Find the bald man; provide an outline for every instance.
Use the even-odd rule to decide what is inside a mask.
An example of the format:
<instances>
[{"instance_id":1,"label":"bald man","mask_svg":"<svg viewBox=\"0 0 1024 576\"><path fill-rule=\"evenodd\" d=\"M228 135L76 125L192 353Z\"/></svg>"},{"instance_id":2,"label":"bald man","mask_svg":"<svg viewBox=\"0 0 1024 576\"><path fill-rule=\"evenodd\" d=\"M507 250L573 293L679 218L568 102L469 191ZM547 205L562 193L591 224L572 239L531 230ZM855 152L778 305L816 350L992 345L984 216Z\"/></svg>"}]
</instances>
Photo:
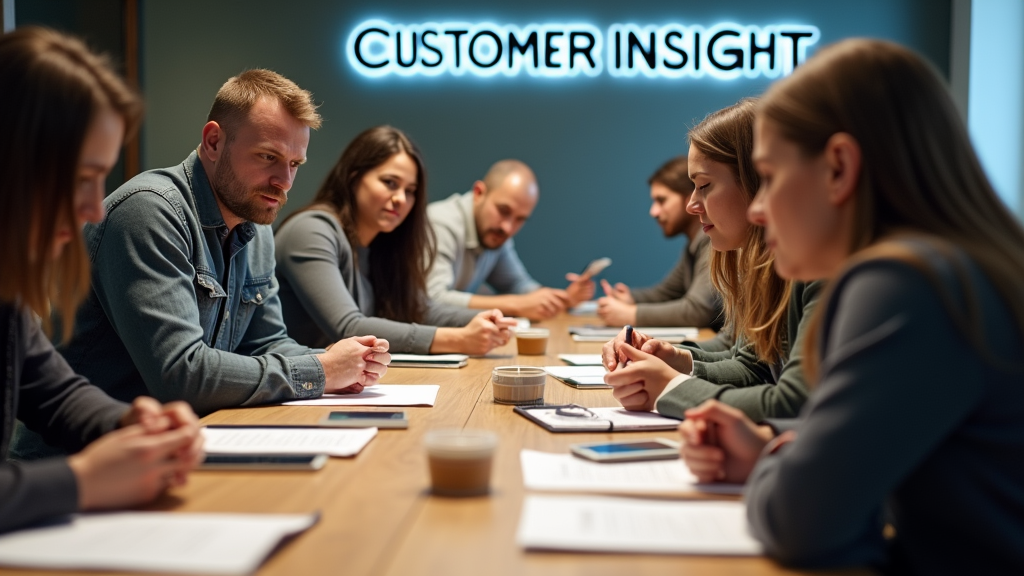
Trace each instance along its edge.
<instances>
[{"instance_id":1,"label":"bald man","mask_svg":"<svg viewBox=\"0 0 1024 576\"><path fill-rule=\"evenodd\" d=\"M532 213L538 201L539 191L534 173L527 165L517 160L503 160L494 164L483 179L475 182L471 191L429 204L427 212L437 239L437 254L427 280L428 295L436 301L469 308L498 308L506 315L523 316L535 320L546 319L593 296L595 285L591 279L569 274L570 285L565 289L544 288L530 276L515 250L512 238L520 230ZM485 284L493 291L493 295L476 294Z\"/></svg>"}]
</instances>

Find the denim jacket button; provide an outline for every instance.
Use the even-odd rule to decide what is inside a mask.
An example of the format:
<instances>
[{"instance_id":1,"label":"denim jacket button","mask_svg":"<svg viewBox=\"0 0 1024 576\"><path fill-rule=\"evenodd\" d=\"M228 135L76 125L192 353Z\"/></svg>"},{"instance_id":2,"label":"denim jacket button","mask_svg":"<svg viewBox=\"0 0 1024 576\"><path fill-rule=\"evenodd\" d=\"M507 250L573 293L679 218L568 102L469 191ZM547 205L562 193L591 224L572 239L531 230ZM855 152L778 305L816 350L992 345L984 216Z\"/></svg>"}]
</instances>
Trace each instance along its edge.
<instances>
[{"instance_id":1,"label":"denim jacket button","mask_svg":"<svg viewBox=\"0 0 1024 576\"><path fill-rule=\"evenodd\" d=\"M261 302L262 300L262 295L259 293L257 293L256 296L256 300L257 302Z\"/></svg>"},{"instance_id":2,"label":"denim jacket button","mask_svg":"<svg viewBox=\"0 0 1024 576\"><path fill-rule=\"evenodd\" d=\"M230 317L230 311L225 311L224 318L226 320L228 320Z\"/></svg>"},{"instance_id":3,"label":"denim jacket button","mask_svg":"<svg viewBox=\"0 0 1024 576\"><path fill-rule=\"evenodd\" d=\"M313 388L313 384L310 382L306 382L301 386L306 390L310 390Z\"/></svg>"}]
</instances>

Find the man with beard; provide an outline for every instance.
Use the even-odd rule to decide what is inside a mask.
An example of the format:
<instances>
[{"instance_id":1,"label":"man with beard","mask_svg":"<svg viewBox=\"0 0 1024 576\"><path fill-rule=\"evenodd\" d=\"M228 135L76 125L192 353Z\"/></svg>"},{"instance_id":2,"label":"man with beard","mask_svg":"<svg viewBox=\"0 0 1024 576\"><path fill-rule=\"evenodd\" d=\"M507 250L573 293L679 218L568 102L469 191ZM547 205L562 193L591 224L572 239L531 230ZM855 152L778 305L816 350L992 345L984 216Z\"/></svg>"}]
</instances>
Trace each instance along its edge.
<instances>
[{"instance_id":1,"label":"man with beard","mask_svg":"<svg viewBox=\"0 0 1024 576\"><path fill-rule=\"evenodd\" d=\"M517 160L503 160L494 164L483 179L475 182L470 192L458 194L428 205L428 215L436 237L436 257L427 279L428 294L433 300L457 306L481 309L496 308L506 315L527 317L536 320L548 318L593 296L595 288L593 280L573 274L566 275L571 282L566 290L543 287L531 277L516 253L512 239L531 215L538 201L539 192L535 176L527 165ZM494 295L476 294L486 285Z\"/></svg>"},{"instance_id":2,"label":"man with beard","mask_svg":"<svg viewBox=\"0 0 1024 576\"><path fill-rule=\"evenodd\" d=\"M598 300L598 314L608 325L671 326L691 326L721 328L723 319L721 298L711 283L709 275L710 240L703 232L699 218L686 212L686 205L695 186L688 176L686 155L669 160L649 178L651 203L650 214L660 225L666 238L684 234L689 241L676 267L656 286L634 290L621 283L611 286L605 279L601 282L606 295Z\"/></svg>"},{"instance_id":3,"label":"man with beard","mask_svg":"<svg viewBox=\"0 0 1024 576\"><path fill-rule=\"evenodd\" d=\"M145 394L163 401L186 400L200 416L222 408L320 396L323 392L357 392L379 380L390 360L387 342L371 336L341 340L325 351L301 346L287 336L278 297L271 224L286 201L298 167L305 162L310 129L319 127L321 121L311 94L275 72L251 69L227 81L217 94L198 147L178 166L141 173L105 198L106 220L86 226L84 234L92 266L92 291L78 314L73 338L60 349L73 368L117 399L128 401Z\"/></svg>"}]
</instances>

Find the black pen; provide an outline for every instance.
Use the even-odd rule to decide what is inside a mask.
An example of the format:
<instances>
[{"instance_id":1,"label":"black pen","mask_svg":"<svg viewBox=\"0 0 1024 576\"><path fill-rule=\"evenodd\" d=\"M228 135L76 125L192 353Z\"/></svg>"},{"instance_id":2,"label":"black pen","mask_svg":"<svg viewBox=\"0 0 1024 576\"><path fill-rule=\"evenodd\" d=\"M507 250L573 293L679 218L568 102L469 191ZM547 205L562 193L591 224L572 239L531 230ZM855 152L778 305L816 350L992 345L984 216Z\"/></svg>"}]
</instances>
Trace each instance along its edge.
<instances>
[{"instance_id":1,"label":"black pen","mask_svg":"<svg viewBox=\"0 0 1024 576\"><path fill-rule=\"evenodd\" d=\"M625 344L632 346L633 344L633 327L627 324L625 327ZM622 368L628 363L628 359L623 359L618 363L617 369Z\"/></svg>"}]
</instances>

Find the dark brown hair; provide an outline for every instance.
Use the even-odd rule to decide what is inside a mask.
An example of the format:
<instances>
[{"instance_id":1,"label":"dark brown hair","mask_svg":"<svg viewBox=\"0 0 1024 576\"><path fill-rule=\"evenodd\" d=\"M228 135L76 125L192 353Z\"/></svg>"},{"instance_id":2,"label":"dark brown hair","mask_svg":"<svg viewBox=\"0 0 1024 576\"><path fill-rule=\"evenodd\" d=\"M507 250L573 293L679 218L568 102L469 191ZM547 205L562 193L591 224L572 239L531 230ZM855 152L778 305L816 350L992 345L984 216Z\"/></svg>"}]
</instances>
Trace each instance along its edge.
<instances>
[{"instance_id":1,"label":"dark brown hair","mask_svg":"<svg viewBox=\"0 0 1024 576\"><path fill-rule=\"evenodd\" d=\"M226 129L228 139L233 139L235 126L243 120L258 100L263 97L273 98L280 102L290 115L312 129L319 129L322 121L310 92L301 88L292 81L277 73L266 69L249 69L227 80L218 91L206 121L215 121Z\"/></svg>"},{"instance_id":2,"label":"dark brown hair","mask_svg":"<svg viewBox=\"0 0 1024 576\"><path fill-rule=\"evenodd\" d=\"M681 155L671 159L663 164L648 180L648 185L652 185L658 183L666 187L674 192L688 197L694 191L694 183L690 179L688 173L688 160L686 155Z\"/></svg>"},{"instance_id":3,"label":"dark brown hair","mask_svg":"<svg viewBox=\"0 0 1024 576\"><path fill-rule=\"evenodd\" d=\"M370 244L374 257L373 265L369 267L368 277L373 287L376 316L400 322L422 323L425 315L426 276L433 262L435 247L433 232L427 221L427 182L425 166L418 148L403 132L390 126L379 126L362 132L346 148L317 193L311 205L305 209L328 209L337 216L351 245L358 246L357 231L357 193L359 185L366 173L382 164L395 155L404 152L415 162L417 169L417 184L412 208L405 220L392 232L378 234Z\"/></svg>"},{"instance_id":4,"label":"dark brown hair","mask_svg":"<svg viewBox=\"0 0 1024 576\"><path fill-rule=\"evenodd\" d=\"M742 335L752 344L758 357L771 364L781 359L786 327L786 317L792 285L778 276L774 269L774 257L764 241L762 228L750 224L743 249L725 252L713 250L709 268L712 282L723 296L726 326L731 325L737 337ZM690 143L711 160L729 166L737 184L747 196L748 204L752 201L760 185L760 178L754 167L752 159L753 133L756 99L747 98L734 105L710 114L689 132Z\"/></svg>"},{"instance_id":5,"label":"dark brown hair","mask_svg":"<svg viewBox=\"0 0 1024 576\"><path fill-rule=\"evenodd\" d=\"M963 266L954 266L959 293L966 295L967 306L955 306L956 299L939 279L934 267L899 240L908 234L927 241L954 263L957 250L964 250L990 280L1013 315L1019 329L1024 330L1024 230L995 193L978 160L966 130L943 81L931 65L910 50L889 42L854 38L823 49L788 77L769 88L757 113L778 128L783 138L798 145L809 158L819 156L834 133L847 133L855 139L861 148L862 161L858 184L848 266L876 257L904 261L921 270L936 288L954 322L981 354L997 365L1020 367L1019 360L995 359L984 343L984 331L968 273ZM807 339L804 365L810 381L815 380L819 358L817 332L821 314L828 306L818 305Z\"/></svg>"},{"instance_id":6,"label":"dark brown hair","mask_svg":"<svg viewBox=\"0 0 1024 576\"><path fill-rule=\"evenodd\" d=\"M107 59L90 51L82 41L45 28L24 27L0 37L0 180L3 184L0 205L0 300L26 306L42 317L45 328L50 329L50 312L57 312L63 319L63 337L71 337L75 309L89 291L89 263L81 234L76 232L57 260L51 259L55 231L61 222L76 223L74 202L75 180L82 147L91 123L101 109L111 109L125 120L126 136L136 133L143 107L138 96L114 73Z\"/></svg>"}]
</instances>

